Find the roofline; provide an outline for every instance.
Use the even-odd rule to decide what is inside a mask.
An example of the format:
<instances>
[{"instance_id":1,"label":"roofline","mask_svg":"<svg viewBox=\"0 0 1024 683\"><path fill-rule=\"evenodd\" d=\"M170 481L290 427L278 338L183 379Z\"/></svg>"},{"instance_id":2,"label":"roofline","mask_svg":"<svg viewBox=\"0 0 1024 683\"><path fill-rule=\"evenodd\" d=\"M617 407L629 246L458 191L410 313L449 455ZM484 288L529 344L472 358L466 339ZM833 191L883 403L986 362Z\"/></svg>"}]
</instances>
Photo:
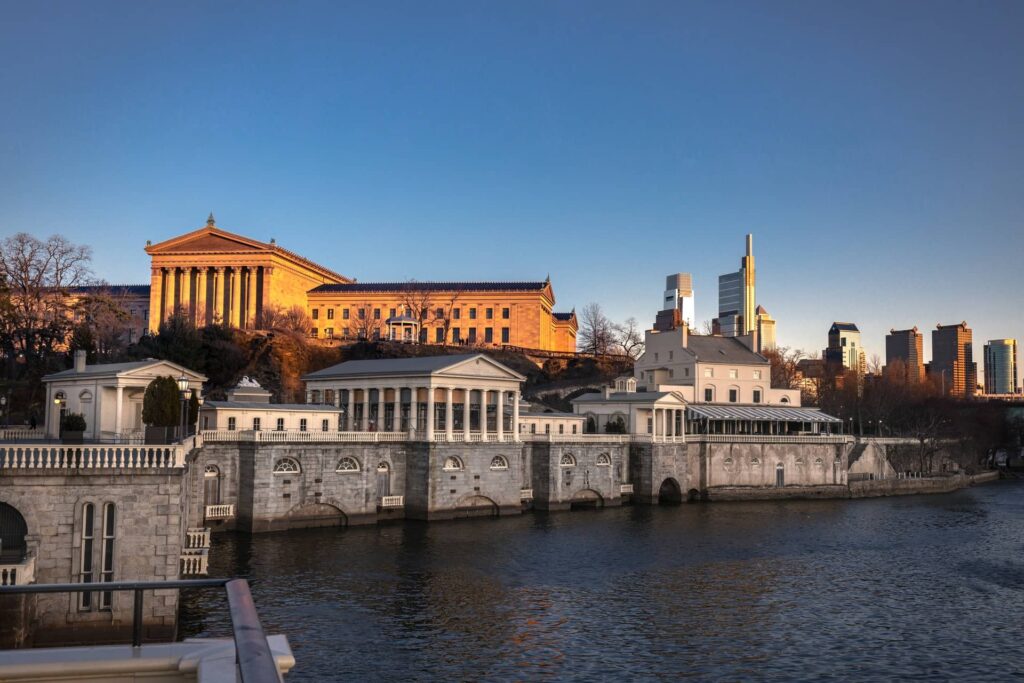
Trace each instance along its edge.
<instances>
[{"instance_id":1,"label":"roofline","mask_svg":"<svg viewBox=\"0 0 1024 683\"><path fill-rule=\"evenodd\" d=\"M477 358L482 358L514 375L517 380L521 382L528 380L525 376L502 363L482 353L462 355L460 360L447 367L436 370L414 372L404 371L382 371L350 373L342 375L316 377L311 376L330 368L325 368L299 377L303 381L320 381L336 379L387 377L399 375L414 377L432 377L442 371ZM460 377L473 378L473 375L462 375L456 372L453 376ZM397 359L367 359L383 361ZM346 361L337 365L343 365L348 362L360 362L358 361Z\"/></svg>"},{"instance_id":2,"label":"roofline","mask_svg":"<svg viewBox=\"0 0 1024 683\"><path fill-rule=\"evenodd\" d=\"M164 363L170 365L184 373L189 373L201 379L199 381L203 383L207 382L209 378L201 373L190 369L168 360L156 359L150 359L136 362L145 364L131 369L110 373L112 376L121 377L128 373L134 372L151 366L157 364ZM45 381L49 378L53 378L64 373L71 373L58 378L59 379L69 379L79 375L86 376L90 376L87 365L87 371L83 373L77 373L71 372L75 368L70 368L54 373L42 376L41 381ZM92 373L92 376L101 375L104 373Z\"/></svg>"}]
</instances>

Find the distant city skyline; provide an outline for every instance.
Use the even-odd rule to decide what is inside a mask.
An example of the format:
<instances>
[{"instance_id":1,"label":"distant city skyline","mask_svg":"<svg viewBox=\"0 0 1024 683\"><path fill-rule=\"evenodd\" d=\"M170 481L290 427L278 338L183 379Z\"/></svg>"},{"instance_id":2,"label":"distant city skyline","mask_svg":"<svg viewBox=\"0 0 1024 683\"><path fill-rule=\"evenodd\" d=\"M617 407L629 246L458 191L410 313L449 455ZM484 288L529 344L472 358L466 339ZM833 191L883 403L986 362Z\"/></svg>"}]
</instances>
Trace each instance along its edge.
<instances>
[{"instance_id":1,"label":"distant city skyline","mask_svg":"<svg viewBox=\"0 0 1024 683\"><path fill-rule=\"evenodd\" d=\"M60 234L93 247L95 274L112 283L146 283L149 275L143 246L201 226L211 210L225 229L278 243L359 280L554 279L559 310L599 301L611 318L651 325L666 273L692 273L697 325L717 314L717 277L733 270L746 232L757 239L758 300L777 320L778 344L819 353L833 320L856 322L868 357L884 357L888 330L918 327L924 334L924 359L932 359L930 329L966 320L973 331L979 365L985 340L1024 337L1024 314L993 293L1022 291L1019 254L1024 252L1024 88L1017 69L1024 60L1024 5L1010 1L971 6L947 2L720 4L442 5L344 6L332 3L144 6L100 3L8 6L0 33L0 90L18 105L0 109L0 233Z\"/></svg>"}]
</instances>

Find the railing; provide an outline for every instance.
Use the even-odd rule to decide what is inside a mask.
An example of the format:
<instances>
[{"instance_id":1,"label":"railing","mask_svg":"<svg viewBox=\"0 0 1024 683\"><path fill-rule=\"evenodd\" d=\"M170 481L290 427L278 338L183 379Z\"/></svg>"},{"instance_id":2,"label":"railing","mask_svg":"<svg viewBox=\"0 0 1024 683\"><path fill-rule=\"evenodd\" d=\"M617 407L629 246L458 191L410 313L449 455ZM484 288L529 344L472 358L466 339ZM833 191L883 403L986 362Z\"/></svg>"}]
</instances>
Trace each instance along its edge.
<instances>
[{"instance_id":1,"label":"railing","mask_svg":"<svg viewBox=\"0 0 1024 683\"><path fill-rule=\"evenodd\" d=\"M297 443L366 443L427 441L424 430L391 432L385 431L344 431L254 430L207 430L200 433L202 440L209 442ZM509 431L505 433L499 438L497 434L492 432L485 434L473 432L467 436L463 431L454 432L450 439L444 430L435 431L431 441L439 443L456 442L479 442L512 443L519 442L515 434Z\"/></svg>"},{"instance_id":2,"label":"railing","mask_svg":"<svg viewBox=\"0 0 1024 683\"><path fill-rule=\"evenodd\" d=\"M533 500L533 488L524 488L520 490L520 500Z\"/></svg>"},{"instance_id":3,"label":"railing","mask_svg":"<svg viewBox=\"0 0 1024 683\"><path fill-rule=\"evenodd\" d=\"M10 586L31 584L34 580L35 558L31 556L19 563L7 564L0 564L0 586Z\"/></svg>"},{"instance_id":4,"label":"railing","mask_svg":"<svg viewBox=\"0 0 1024 683\"><path fill-rule=\"evenodd\" d=\"M189 549L206 549L210 548L210 537L211 533L209 528L189 528L186 532L186 543L185 547Z\"/></svg>"},{"instance_id":5,"label":"railing","mask_svg":"<svg viewBox=\"0 0 1024 683\"><path fill-rule=\"evenodd\" d=\"M788 443L801 444L816 443L827 443L838 444L852 442L853 437L845 435L816 435L794 436L765 434L761 435L751 434L691 434L687 437L690 442L721 443Z\"/></svg>"},{"instance_id":6,"label":"railing","mask_svg":"<svg viewBox=\"0 0 1024 683\"><path fill-rule=\"evenodd\" d=\"M261 624L246 579L214 579L184 580L160 582L107 582L100 584L41 584L0 587L0 594L67 593L93 592L101 585L104 592L117 592L130 591L134 592L132 627L132 647L142 647L144 591L156 590L224 587L227 595L236 653L236 660L240 680L244 683L281 683L277 666Z\"/></svg>"},{"instance_id":7,"label":"railing","mask_svg":"<svg viewBox=\"0 0 1024 683\"><path fill-rule=\"evenodd\" d=\"M634 485L631 483L625 483L620 485L620 494L634 494Z\"/></svg>"},{"instance_id":8,"label":"railing","mask_svg":"<svg viewBox=\"0 0 1024 683\"><path fill-rule=\"evenodd\" d=\"M184 550L180 557L180 572L182 576L205 575L208 573L208 550L206 548L193 550Z\"/></svg>"},{"instance_id":9,"label":"railing","mask_svg":"<svg viewBox=\"0 0 1024 683\"><path fill-rule=\"evenodd\" d=\"M41 427L34 429L27 428L10 428L0 429L0 441L16 442L45 440L47 438L45 429Z\"/></svg>"},{"instance_id":10,"label":"railing","mask_svg":"<svg viewBox=\"0 0 1024 683\"><path fill-rule=\"evenodd\" d=\"M121 432L105 431L101 431L99 440L104 443L123 444L143 444L145 441L145 434L144 430L129 430Z\"/></svg>"},{"instance_id":11,"label":"railing","mask_svg":"<svg viewBox=\"0 0 1024 683\"><path fill-rule=\"evenodd\" d=\"M18 444L14 445L0 445L0 469L41 469L72 470L117 468L143 470L150 469L183 468L186 446L121 446L99 445L40 445Z\"/></svg>"},{"instance_id":12,"label":"railing","mask_svg":"<svg viewBox=\"0 0 1024 683\"><path fill-rule=\"evenodd\" d=\"M209 505L205 506L205 519L225 519L233 517L235 516L234 504L221 504L217 505Z\"/></svg>"},{"instance_id":13,"label":"railing","mask_svg":"<svg viewBox=\"0 0 1024 683\"><path fill-rule=\"evenodd\" d=\"M381 499L381 508L399 508L404 506L404 496L398 495L393 496L383 496Z\"/></svg>"},{"instance_id":14,"label":"railing","mask_svg":"<svg viewBox=\"0 0 1024 683\"><path fill-rule=\"evenodd\" d=\"M671 436L665 435L661 435L655 436L651 434L633 434L629 436L631 441L642 443L686 443L688 439L686 435L675 435Z\"/></svg>"},{"instance_id":15,"label":"railing","mask_svg":"<svg viewBox=\"0 0 1024 683\"><path fill-rule=\"evenodd\" d=\"M443 443L450 442L454 443L477 442L514 443L519 441L514 433L510 431L506 431L500 436L495 432L489 432L485 434L478 432L470 432L468 435L462 430L451 433L451 439L446 432L443 431L434 433L433 441Z\"/></svg>"},{"instance_id":16,"label":"railing","mask_svg":"<svg viewBox=\"0 0 1024 683\"><path fill-rule=\"evenodd\" d=\"M533 442L562 443L611 443L628 444L632 440L634 435L612 434L531 434L522 434L523 440Z\"/></svg>"}]
</instances>

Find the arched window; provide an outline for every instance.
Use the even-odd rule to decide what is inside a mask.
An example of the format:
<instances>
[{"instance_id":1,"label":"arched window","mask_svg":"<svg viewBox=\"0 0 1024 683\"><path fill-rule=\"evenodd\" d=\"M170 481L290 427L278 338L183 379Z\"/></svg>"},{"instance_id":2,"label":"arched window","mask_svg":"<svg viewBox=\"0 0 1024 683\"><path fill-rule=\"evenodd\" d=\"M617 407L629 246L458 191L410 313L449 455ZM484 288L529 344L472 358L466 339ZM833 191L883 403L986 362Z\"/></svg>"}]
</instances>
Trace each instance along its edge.
<instances>
[{"instance_id":1,"label":"arched window","mask_svg":"<svg viewBox=\"0 0 1024 683\"><path fill-rule=\"evenodd\" d=\"M360 471L360 466L356 459L347 456L340 459L336 468L336 472L343 473L356 472Z\"/></svg>"},{"instance_id":2,"label":"arched window","mask_svg":"<svg viewBox=\"0 0 1024 683\"><path fill-rule=\"evenodd\" d=\"M605 453L602 453L597 456L596 463L597 466L611 466L611 460L609 454Z\"/></svg>"},{"instance_id":3,"label":"arched window","mask_svg":"<svg viewBox=\"0 0 1024 683\"><path fill-rule=\"evenodd\" d=\"M445 458L443 465L443 470L448 471L459 471L463 469L463 465L460 459L453 456L449 456Z\"/></svg>"},{"instance_id":4,"label":"arched window","mask_svg":"<svg viewBox=\"0 0 1024 683\"><path fill-rule=\"evenodd\" d=\"M785 404L789 404L790 402L789 398L784 396L780 399L780 403Z\"/></svg>"},{"instance_id":5,"label":"arched window","mask_svg":"<svg viewBox=\"0 0 1024 683\"><path fill-rule=\"evenodd\" d=\"M490 463L490 470L508 470L508 462L506 458L500 455L498 455L493 457Z\"/></svg>"},{"instance_id":6,"label":"arched window","mask_svg":"<svg viewBox=\"0 0 1024 683\"><path fill-rule=\"evenodd\" d=\"M728 457L723 460L723 469L727 471L733 471L734 460L730 457Z\"/></svg>"},{"instance_id":7,"label":"arched window","mask_svg":"<svg viewBox=\"0 0 1024 683\"><path fill-rule=\"evenodd\" d=\"M215 465L209 464L204 467L204 506L220 505L220 473L219 468Z\"/></svg>"},{"instance_id":8,"label":"arched window","mask_svg":"<svg viewBox=\"0 0 1024 683\"><path fill-rule=\"evenodd\" d=\"M273 468L273 473L277 474L300 473L300 468L299 463L295 460L291 458L282 458L276 462Z\"/></svg>"},{"instance_id":9,"label":"arched window","mask_svg":"<svg viewBox=\"0 0 1024 683\"><path fill-rule=\"evenodd\" d=\"M816 467L823 468L824 464L823 460L820 458L816 458L814 463Z\"/></svg>"},{"instance_id":10,"label":"arched window","mask_svg":"<svg viewBox=\"0 0 1024 683\"><path fill-rule=\"evenodd\" d=\"M0 538L2 542L0 546L0 564L6 564L8 560L13 564L19 563L24 559L26 552L25 536L27 535L27 525L25 519L18 510L9 504L0 502Z\"/></svg>"},{"instance_id":11,"label":"arched window","mask_svg":"<svg viewBox=\"0 0 1024 683\"><path fill-rule=\"evenodd\" d=\"M574 467L576 464L576 460L572 454L565 453L561 456L560 461L560 466L565 467Z\"/></svg>"},{"instance_id":12,"label":"arched window","mask_svg":"<svg viewBox=\"0 0 1024 683\"><path fill-rule=\"evenodd\" d=\"M385 473L389 472L390 468L389 464L384 461L380 461L377 467L377 473Z\"/></svg>"},{"instance_id":13,"label":"arched window","mask_svg":"<svg viewBox=\"0 0 1024 683\"><path fill-rule=\"evenodd\" d=\"M750 461L751 465L755 466L760 465L760 459L756 457L752 457Z\"/></svg>"},{"instance_id":14,"label":"arched window","mask_svg":"<svg viewBox=\"0 0 1024 683\"><path fill-rule=\"evenodd\" d=\"M83 402L88 402L93 400L93 394L88 390L82 390L79 395L79 400Z\"/></svg>"},{"instance_id":15,"label":"arched window","mask_svg":"<svg viewBox=\"0 0 1024 683\"><path fill-rule=\"evenodd\" d=\"M218 477L220 473L218 467L215 465L210 464L205 466L204 471L204 477Z\"/></svg>"}]
</instances>

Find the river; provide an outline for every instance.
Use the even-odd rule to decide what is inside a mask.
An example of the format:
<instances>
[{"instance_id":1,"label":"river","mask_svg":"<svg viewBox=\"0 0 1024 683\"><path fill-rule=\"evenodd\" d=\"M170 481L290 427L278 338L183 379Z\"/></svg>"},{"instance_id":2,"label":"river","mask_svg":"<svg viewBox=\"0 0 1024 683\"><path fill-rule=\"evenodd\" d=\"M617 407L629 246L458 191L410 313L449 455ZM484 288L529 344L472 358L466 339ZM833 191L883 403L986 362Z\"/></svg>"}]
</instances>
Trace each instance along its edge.
<instances>
[{"instance_id":1,"label":"river","mask_svg":"<svg viewBox=\"0 0 1024 683\"><path fill-rule=\"evenodd\" d=\"M1024 675L1021 623L1024 616L1024 483L998 482L950 494L849 501L801 501L693 504L676 507L636 507L435 523L406 522L374 527L304 530L252 536L216 535L211 552L211 576L243 576L253 581L253 594L267 633L286 633L298 662L288 681L666 680L693 679L850 680L1003 680ZM197 593L184 599L180 635L226 635L231 631L223 599Z\"/></svg>"}]
</instances>

